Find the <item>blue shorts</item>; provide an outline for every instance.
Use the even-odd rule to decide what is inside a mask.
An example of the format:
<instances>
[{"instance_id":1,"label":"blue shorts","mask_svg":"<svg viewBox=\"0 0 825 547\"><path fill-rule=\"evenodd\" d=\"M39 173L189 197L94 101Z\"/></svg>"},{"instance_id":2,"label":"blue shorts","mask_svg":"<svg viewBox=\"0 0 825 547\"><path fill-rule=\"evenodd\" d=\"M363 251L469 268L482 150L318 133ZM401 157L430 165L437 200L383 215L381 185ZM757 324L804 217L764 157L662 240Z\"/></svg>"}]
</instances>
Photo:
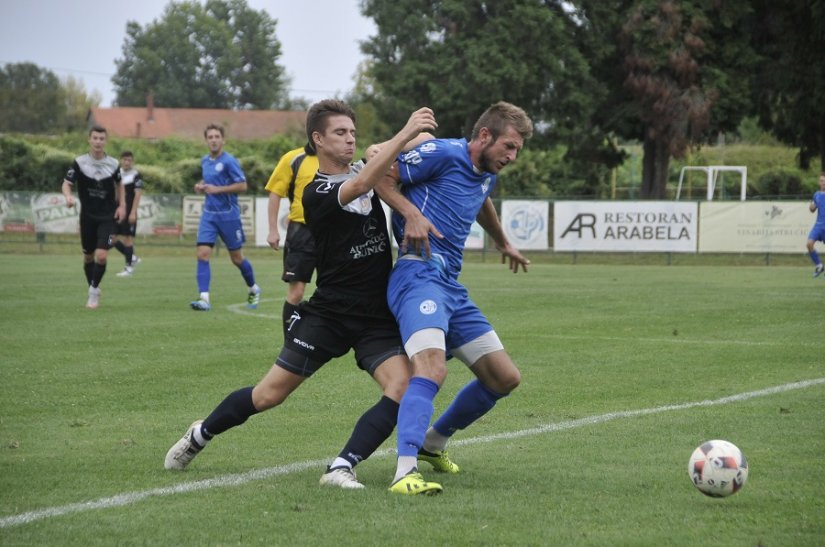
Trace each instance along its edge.
<instances>
[{"instance_id":1,"label":"blue shorts","mask_svg":"<svg viewBox=\"0 0 825 547\"><path fill-rule=\"evenodd\" d=\"M204 210L201 217L197 237L197 246L205 245L213 247L219 235L229 251L233 251L242 247L245 242L245 236L241 220L237 211L227 212L211 212Z\"/></svg>"},{"instance_id":2,"label":"blue shorts","mask_svg":"<svg viewBox=\"0 0 825 547\"><path fill-rule=\"evenodd\" d=\"M427 262L415 260L398 260L390 276L387 295L388 303L398 323L404 344L417 331L428 328L438 328L445 332L447 350L459 347L494 329L476 305L470 300L467 289L457 281L447 276L434 261Z\"/></svg>"},{"instance_id":3,"label":"blue shorts","mask_svg":"<svg viewBox=\"0 0 825 547\"><path fill-rule=\"evenodd\" d=\"M808 240L819 241L825 242L825 226L821 226L816 223L811 230L808 235Z\"/></svg>"}]
</instances>

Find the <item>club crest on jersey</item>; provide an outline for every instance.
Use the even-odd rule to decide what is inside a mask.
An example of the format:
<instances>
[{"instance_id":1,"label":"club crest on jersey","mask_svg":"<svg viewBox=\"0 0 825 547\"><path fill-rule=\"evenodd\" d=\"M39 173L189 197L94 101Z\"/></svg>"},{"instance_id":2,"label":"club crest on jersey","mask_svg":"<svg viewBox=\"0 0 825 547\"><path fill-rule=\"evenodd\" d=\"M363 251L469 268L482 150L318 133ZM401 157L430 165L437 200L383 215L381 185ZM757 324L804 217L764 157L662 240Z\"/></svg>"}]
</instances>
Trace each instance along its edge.
<instances>
[{"instance_id":1,"label":"club crest on jersey","mask_svg":"<svg viewBox=\"0 0 825 547\"><path fill-rule=\"evenodd\" d=\"M491 177L487 177L481 185L482 191L485 195L487 193L491 183Z\"/></svg>"},{"instance_id":2,"label":"club crest on jersey","mask_svg":"<svg viewBox=\"0 0 825 547\"><path fill-rule=\"evenodd\" d=\"M376 219L368 216L362 227L362 232L366 238L373 238L377 233L378 229L378 225Z\"/></svg>"},{"instance_id":3,"label":"club crest on jersey","mask_svg":"<svg viewBox=\"0 0 825 547\"><path fill-rule=\"evenodd\" d=\"M215 166L215 171L219 173L223 171L224 167L224 164L222 163L217 163Z\"/></svg>"},{"instance_id":4,"label":"club crest on jersey","mask_svg":"<svg viewBox=\"0 0 825 547\"><path fill-rule=\"evenodd\" d=\"M437 309L437 304L432 300L427 299L421 302L419 306L419 310L422 314L427 315L431 315L435 313Z\"/></svg>"},{"instance_id":5,"label":"club crest on jersey","mask_svg":"<svg viewBox=\"0 0 825 547\"><path fill-rule=\"evenodd\" d=\"M418 149L423 153L427 153L434 152L437 148L436 143L432 141L430 141L422 144Z\"/></svg>"}]
</instances>

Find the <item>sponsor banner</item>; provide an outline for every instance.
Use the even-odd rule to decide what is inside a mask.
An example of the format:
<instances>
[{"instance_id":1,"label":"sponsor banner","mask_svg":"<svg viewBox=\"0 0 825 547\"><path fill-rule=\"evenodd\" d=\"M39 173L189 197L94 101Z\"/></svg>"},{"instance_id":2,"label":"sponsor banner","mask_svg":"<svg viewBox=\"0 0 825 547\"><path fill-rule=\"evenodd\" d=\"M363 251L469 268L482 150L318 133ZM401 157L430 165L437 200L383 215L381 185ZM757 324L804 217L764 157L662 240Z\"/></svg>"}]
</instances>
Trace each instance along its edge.
<instances>
[{"instance_id":1,"label":"sponsor banner","mask_svg":"<svg viewBox=\"0 0 825 547\"><path fill-rule=\"evenodd\" d=\"M465 244L465 249L474 249L479 250L484 248L485 240L485 232L478 222L474 221L471 228Z\"/></svg>"},{"instance_id":2,"label":"sponsor banner","mask_svg":"<svg viewBox=\"0 0 825 547\"><path fill-rule=\"evenodd\" d=\"M255 197L255 237L254 242L257 247L268 247L267 239L269 232L269 218L268 211L269 197ZM280 201L278 216L278 226L280 237L279 248L283 249L286 238L290 201L283 197Z\"/></svg>"},{"instance_id":3,"label":"sponsor banner","mask_svg":"<svg viewBox=\"0 0 825 547\"><path fill-rule=\"evenodd\" d=\"M808 208L808 202L788 201L752 201L750 202L704 202L700 208L700 233L699 252L775 253L804 253L808 234L816 219L816 215L811 213Z\"/></svg>"},{"instance_id":4,"label":"sponsor banner","mask_svg":"<svg viewBox=\"0 0 825 547\"><path fill-rule=\"evenodd\" d=\"M31 209L31 192L2 192L0 195L0 230L11 232L26 232L33 233L35 230ZM75 220L75 231L77 231L77 223ZM65 207L65 198L62 205Z\"/></svg>"},{"instance_id":5,"label":"sponsor banner","mask_svg":"<svg viewBox=\"0 0 825 547\"><path fill-rule=\"evenodd\" d=\"M182 196L169 194L155 195L148 195L143 193L138 207L137 220L137 235L180 235L182 231Z\"/></svg>"},{"instance_id":6,"label":"sponsor banner","mask_svg":"<svg viewBox=\"0 0 825 547\"><path fill-rule=\"evenodd\" d=\"M199 195L187 195L183 197L183 233L197 233L203 207L205 196ZM248 196L238 196L238 202L241 213L242 226L247 239L250 239L255 233L254 202L255 198ZM264 240L269 233L267 227L267 234L264 235Z\"/></svg>"},{"instance_id":7,"label":"sponsor banner","mask_svg":"<svg viewBox=\"0 0 825 547\"><path fill-rule=\"evenodd\" d=\"M697 251L697 203L620 201L601 202L585 201L561 201L554 204L554 247L557 251L691 252Z\"/></svg>"},{"instance_id":8,"label":"sponsor banner","mask_svg":"<svg viewBox=\"0 0 825 547\"><path fill-rule=\"evenodd\" d=\"M513 246L520 250L548 250L549 203L545 201L534 201L504 200L501 204L501 222L505 235Z\"/></svg>"},{"instance_id":9,"label":"sponsor banner","mask_svg":"<svg viewBox=\"0 0 825 547\"><path fill-rule=\"evenodd\" d=\"M61 193L35 193L30 195L30 213L34 223L34 231L48 233L77 233L79 229L79 211L80 205L79 200L75 197L75 206L70 208L66 206L66 197Z\"/></svg>"}]
</instances>

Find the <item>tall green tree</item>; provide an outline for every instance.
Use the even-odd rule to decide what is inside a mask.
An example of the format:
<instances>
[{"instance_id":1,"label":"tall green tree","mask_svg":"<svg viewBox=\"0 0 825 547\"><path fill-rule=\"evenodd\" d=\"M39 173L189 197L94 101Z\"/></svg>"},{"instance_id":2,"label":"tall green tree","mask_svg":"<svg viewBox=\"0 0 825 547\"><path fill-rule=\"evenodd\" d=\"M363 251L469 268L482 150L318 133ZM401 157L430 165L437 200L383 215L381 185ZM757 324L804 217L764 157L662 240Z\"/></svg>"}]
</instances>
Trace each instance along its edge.
<instances>
[{"instance_id":1,"label":"tall green tree","mask_svg":"<svg viewBox=\"0 0 825 547\"><path fill-rule=\"evenodd\" d=\"M58 78L52 71L39 67L32 63L13 63L0 68L0 132L11 132L41 133L58 130L63 130L66 108L63 102L64 93Z\"/></svg>"},{"instance_id":2,"label":"tall green tree","mask_svg":"<svg viewBox=\"0 0 825 547\"><path fill-rule=\"evenodd\" d=\"M596 110L591 125L608 134L642 142L644 151L641 198L663 198L666 194L670 158L682 158L690 147L707 142L720 132L734 130L750 107L749 94L750 74L756 60L748 41L749 2L720 2L713 0L689 0L678 2L671 0L581 0L576 3L579 26L579 45L591 63L593 72L608 92Z\"/></svg>"},{"instance_id":3,"label":"tall green tree","mask_svg":"<svg viewBox=\"0 0 825 547\"><path fill-rule=\"evenodd\" d=\"M402 125L410 111L425 104L435 110L439 124L438 134L455 137L468 134L477 116L493 102L506 100L524 108L537 122L537 138L557 139L574 130L592 108L591 78L586 61L573 45L563 4L555 1L486 0L361 0L362 13L375 21L378 33L362 44L362 50L372 62L368 72L374 84L379 116L393 127Z\"/></svg>"},{"instance_id":4,"label":"tall green tree","mask_svg":"<svg viewBox=\"0 0 825 547\"><path fill-rule=\"evenodd\" d=\"M825 168L825 4L820 0L754 0L756 31L752 33L754 47L761 56L756 84L753 88L761 126L769 130L784 143L799 148L799 167L809 170L812 158L818 158L821 165Z\"/></svg>"},{"instance_id":5,"label":"tall green tree","mask_svg":"<svg viewBox=\"0 0 825 547\"><path fill-rule=\"evenodd\" d=\"M128 22L123 50L123 58L116 60L117 71L113 79L117 95L116 101L119 106L136 106L145 104L146 96L152 92L156 106L170 107L252 109L276 108L285 101L288 84L284 69L277 62L281 55L281 47L275 33L277 23L264 12L250 9L245 0L208 0L204 5L192 0L169 3L161 18L150 23L144 28L134 22Z\"/></svg>"},{"instance_id":6,"label":"tall green tree","mask_svg":"<svg viewBox=\"0 0 825 547\"><path fill-rule=\"evenodd\" d=\"M91 107L98 106L102 101L102 97L99 91L88 93L82 80L69 76L62 81L63 97L65 108L65 118L64 127L67 132L82 131L87 127L87 118Z\"/></svg>"}]
</instances>

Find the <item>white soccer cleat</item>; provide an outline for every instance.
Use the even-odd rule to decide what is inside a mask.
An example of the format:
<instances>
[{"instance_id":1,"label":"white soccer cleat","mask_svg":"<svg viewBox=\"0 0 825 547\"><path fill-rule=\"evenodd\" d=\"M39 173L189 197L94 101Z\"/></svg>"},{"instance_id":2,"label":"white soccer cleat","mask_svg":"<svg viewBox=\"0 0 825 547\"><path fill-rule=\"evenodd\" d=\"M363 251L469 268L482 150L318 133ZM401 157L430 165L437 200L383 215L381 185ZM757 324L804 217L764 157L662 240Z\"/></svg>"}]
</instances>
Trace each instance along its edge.
<instances>
[{"instance_id":1,"label":"white soccer cleat","mask_svg":"<svg viewBox=\"0 0 825 547\"><path fill-rule=\"evenodd\" d=\"M116 276L121 277L131 277L133 274L133 267L127 266L120 272L116 274Z\"/></svg>"},{"instance_id":2,"label":"white soccer cleat","mask_svg":"<svg viewBox=\"0 0 825 547\"><path fill-rule=\"evenodd\" d=\"M346 467L339 467L334 469L327 469L326 473L324 473L319 481L321 485L339 487L345 489L364 489L366 486L358 481L354 470Z\"/></svg>"},{"instance_id":3,"label":"white soccer cleat","mask_svg":"<svg viewBox=\"0 0 825 547\"><path fill-rule=\"evenodd\" d=\"M94 287L90 286L88 293L88 301L87 299L86 307L90 309L94 309L98 308L101 291L99 287Z\"/></svg>"},{"instance_id":4,"label":"white soccer cleat","mask_svg":"<svg viewBox=\"0 0 825 547\"><path fill-rule=\"evenodd\" d=\"M137 255L133 255L132 260L130 264L130 267L134 268L136 266L142 261Z\"/></svg>"},{"instance_id":5,"label":"white soccer cleat","mask_svg":"<svg viewBox=\"0 0 825 547\"><path fill-rule=\"evenodd\" d=\"M195 420L190 426L182 438L173 445L166 454L164 466L166 470L184 470L186 467L203 448L195 442L193 437L195 427L199 427L203 420Z\"/></svg>"},{"instance_id":6,"label":"white soccer cleat","mask_svg":"<svg viewBox=\"0 0 825 547\"><path fill-rule=\"evenodd\" d=\"M817 264L815 268L813 275L814 279L815 278L821 275L825 269L825 265L821 264Z\"/></svg>"}]
</instances>

